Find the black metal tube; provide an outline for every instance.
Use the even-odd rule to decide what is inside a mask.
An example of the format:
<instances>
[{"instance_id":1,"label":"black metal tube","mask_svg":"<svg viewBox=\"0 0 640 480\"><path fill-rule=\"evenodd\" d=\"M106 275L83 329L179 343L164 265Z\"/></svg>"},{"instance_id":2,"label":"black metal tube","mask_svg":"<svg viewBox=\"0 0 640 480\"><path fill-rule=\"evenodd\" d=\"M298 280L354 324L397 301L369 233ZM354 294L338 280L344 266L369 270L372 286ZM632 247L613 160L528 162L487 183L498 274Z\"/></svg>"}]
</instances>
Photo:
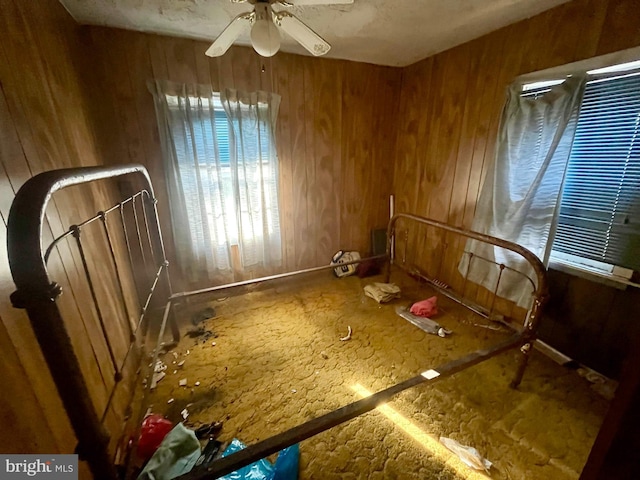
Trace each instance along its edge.
<instances>
[{"instance_id":1,"label":"black metal tube","mask_svg":"<svg viewBox=\"0 0 640 480\"><path fill-rule=\"evenodd\" d=\"M176 346L179 342L181 337L179 327L177 323L175 313L172 309L171 314L171 315L169 319L170 326L172 333L173 341Z\"/></svg>"},{"instance_id":2,"label":"black metal tube","mask_svg":"<svg viewBox=\"0 0 640 480\"><path fill-rule=\"evenodd\" d=\"M418 375L365 398L357 401L262 441L250 446L238 452L217 460L205 468L195 468L190 472L177 478L181 480L200 480L217 478L226 475L265 457L372 410L388 401L394 396L407 389L423 383L434 383L520 345L524 338L523 334L517 334L489 348L478 350L465 356L437 367L428 372L435 372L435 376L431 375Z\"/></svg>"},{"instance_id":3,"label":"black metal tube","mask_svg":"<svg viewBox=\"0 0 640 480\"><path fill-rule=\"evenodd\" d=\"M158 281L163 269L165 268L165 263L159 266L151 286L144 305L142 308L139 320L135 330L136 334L141 325L143 321L148 308L155 290Z\"/></svg>"},{"instance_id":4,"label":"black metal tube","mask_svg":"<svg viewBox=\"0 0 640 480\"><path fill-rule=\"evenodd\" d=\"M112 240L107 223L106 213L101 211L101 221L107 242L112 262L115 272L125 316L125 320L129 331L130 341L134 341L134 335L133 326L131 325L130 312L127 303L118 263L116 258Z\"/></svg>"},{"instance_id":5,"label":"black metal tube","mask_svg":"<svg viewBox=\"0 0 640 480\"><path fill-rule=\"evenodd\" d=\"M59 236L54 239L49 245L44 255L44 260L45 264L47 264L51 254L56 245L62 240L72 234L72 230L67 230L66 232Z\"/></svg>"},{"instance_id":6,"label":"black metal tube","mask_svg":"<svg viewBox=\"0 0 640 480\"><path fill-rule=\"evenodd\" d=\"M133 261L127 228L124 214L123 203L119 205L120 216L122 224L124 238L129 260L129 264L136 289L136 293L138 300L139 307L142 309L142 304L140 296L140 287L137 279L136 270Z\"/></svg>"},{"instance_id":7,"label":"black metal tube","mask_svg":"<svg viewBox=\"0 0 640 480\"><path fill-rule=\"evenodd\" d=\"M122 383L120 382L116 382L110 392L107 402L103 411L100 417L100 422L104 423L118 386ZM120 372L124 371L126 364L135 344L135 335L133 341L129 343L127 350L120 366ZM135 393L135 388L132 392L133 396Z\"/></svg>"},{"instance_id":8,"label":"black metal tube","mask_svg":"<svg viewBox=\"0 0 640 480\"><path fill-rule=\"evenodd\" d=\"M118 476L108 451L110 437L106 429L102 426L91 401L91 397L75 354L72 343L64 326L64 322L58 306L54 300L31 301L25 308L30 319L36 319L31 323L52 376L55 381L56 388L62 400L78 440L76 451L81 459L88 461L94 480L117 480Z\"/></svg>"},{"instance_id":9,"label":"black metal tube","mask_svg":"<svg viewBox=\"0 0 640 480\"><path fill-rule=\"evenodd\" d=\"M149 247L151 255L154 265L158 264L155 253L153 243L151 237L145 204L145 193L141 197L142 201L141 203L145 230L148 243L149 243ZM150 198L148 192L146 195L148 200ZM165 261L164 257L161 261Z\"/></svg>"},{"instance_id":10,"label":"black metal tube","mask_svg":"<svg viewBox=\"0 0 640 480\"><path fill-rule=\"evenodd\" d=\"M71 227L73 237L75 238L77 246L81 259L82 264L90 291L103 336L105 340L112 365L115 373L114 377L117 383L121 378L121 375L109 337L100 307L95 289L86 259L81 240L80 229L77 225Z\"/></svg>"},{"instance_id":11,"label":"black metal tube","mask_svg":"<svg viewBox=\"0 0 640 480\"><path fill-rule=\"evenodd\" d=\"M542 307L548 298L548 296L539 297L535 298L531 309L525 323L525 330L528 334L528 340L522 345L521 350L522 355L520 358L516 373L514 379L511 383L511 388L517 388L521 382L535 342L537 329L541 314Z\"/></svg>"},{"instance_id":12,"label":"black metal tube","mask_svg":"<svg viewBox=\"0 0 640 480\"><path fill-rule=\"evenodd\" d=\"M339 266L344 266L356 264L370 260L385 259L389 257L386 255L379 255L334 265L328 265L309 268L291 272L262 277L213 287L192 291L176 293L171 296L171 300L219 291L236 287L244 286L256 283L260 283L266 281L290 277L308 273L312 273L336 268Z\"/></svg>"},{"instance_id":13,"label":"black metal tube","mask_svg":"<svg viewBox=\"0 0 640 480\"><path fill-rule=\"evenodd\" d=\"M88 461L93 477L97 480L117 480L117 474L108 452L109 437L101 424L93 404L76 355L55 299L61 293L60 289L49 277L41 248L42 227L48 202L54 193L66 187L123 175L135 174L140 176L147 189L151 192L152 186L146 169L140 165L64 169L42 173L28 180L17 193L10 210L7 233L9 263L17 291L12 294L12 303L19 308L26 308L29 319L79 443L78 450L80 456Z\"/></svg>"},{"instance_id":14,"label":"black metal tube","mask_svg":"<svg viewBox=\"0 0 640 480\"><path fill-rule=\"evenodd\" d=\"M493 292L492 300L490 306L488 316L488 318L491 318L495 304L495 302L501 279L504 269L505 271L505 265L500 263L499 268L499 272L494 291Z\"/></svg>"},{"instance_id":15,"label":"black metal tube","mask_svg":"<svg viewBox=\"0 0 640 480\"><path fill-rule=\"evenodd\" d=\"M141 236L136 206L135 198L133 198L132 203L132 207L135 226L136 235L145 271L145 275L148 275L147 263Z\"/></svg>"}]
</instances>

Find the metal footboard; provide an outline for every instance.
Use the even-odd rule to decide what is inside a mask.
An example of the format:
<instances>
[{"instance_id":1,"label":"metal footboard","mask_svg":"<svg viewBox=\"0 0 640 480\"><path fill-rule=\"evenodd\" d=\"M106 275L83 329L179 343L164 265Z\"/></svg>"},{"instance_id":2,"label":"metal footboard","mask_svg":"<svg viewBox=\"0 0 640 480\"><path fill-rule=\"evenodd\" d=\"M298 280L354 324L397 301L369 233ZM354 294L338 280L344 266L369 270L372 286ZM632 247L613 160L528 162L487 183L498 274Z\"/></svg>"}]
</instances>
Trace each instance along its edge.
<instances>
[{"instance_id":1,"label":"metal footboard","mask_svg":"<svg viewBox=\"0 0 640 480\"><path fill-rule=\"evenodd\" d=\"M390 279L392 263L409 273L425 281L442 294L472 311L491 320L494 316L494 310L504 271L511 271L525 279L531 286L530 306L525 315L522 325L505 324L523 335L520 347L522 354L517 370L511 384L515 389L520 383L532 349L541 315L541 310L548 296L546 270L539 258L526 248L508 241L484 234L456 227L431 219L414 215L401 213L393 216L389 223L387 231L387 246L389 258L395 259L387 263L386 282ZM426 275L405 259L391 254L392 245L397 245L401 242L396 238L399 222L430 227L438 234L453 234L462 238L474 240L513 252L526 261L534 275L533 279L527 273L514 269L510 265L479 256L464 245L452 256L457 259L462 256L468 256L468 261L459 291L452 291L447 284L437 277L441 275L442 262L436 267L434 276ZM500 270L494 288L489 293L489 306L481 305L465 296L471 264L474 260L493 264ZM451 242L443 242L437 256L442 259ZM408 235L405 235L405 242L408 243ZM428 237L424 241L429 242Z\"/></svg>"},{"instance_id":2,"label":"metal footboard","mask_svg":"<svg viewBox=\"0 0 640 480\"><path fill-rule=\"evenodd\" d=\"M472 239L512 251L526 260L535 274L535 278L530 280L532 287L532 302L521 328L513 327L514 333L507 339L487 348L478 350L462 357L438 366L358 401L352 403L252 445L238 452L215 461L210 466L197 468L179 478L185 480L201 480L220 477L292 445L370 411L390 400L400 392L421 384L438 382L456 373L510 350L518 349L522 352L511 386L516 388L522 379L532 347L542 307L547 296L546 270L538 258L527 249L508 241L455 227L433 220L413 215L397 214L390 220L387 232L387 260L398 257L391 249L399 244L395 227L400 220L419 225L426 225L439 231L452 233L467 239ZM465 298L463 286L461 294L454 293L436 278L418 273L419 277L450 298L478 314L491 318L498 287L494 289L490 308L486 308ZM296 275L331 267L327 266L242 282L243 285ZM222 290L239 284L232 284L194 291L175 294L174 299ZM387 261L386 282L391 280L391 261ZM396 265L415 275L414 269L396 261ZM500 271L511 267L507 265L496 263ZM468 271L464 279L464 286L467 281Z\"/></svg>"}]
</instances>

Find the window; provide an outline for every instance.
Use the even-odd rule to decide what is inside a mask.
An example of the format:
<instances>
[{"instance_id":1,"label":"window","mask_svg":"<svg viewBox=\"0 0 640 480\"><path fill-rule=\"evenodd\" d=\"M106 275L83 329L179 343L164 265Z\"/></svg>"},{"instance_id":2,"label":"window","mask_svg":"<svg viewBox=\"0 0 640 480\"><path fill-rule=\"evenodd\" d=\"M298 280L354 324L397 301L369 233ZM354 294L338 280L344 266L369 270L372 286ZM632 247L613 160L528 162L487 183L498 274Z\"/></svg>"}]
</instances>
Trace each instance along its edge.
<instances>
[{"instance_id":1,"label":"window","mask_svg":"<svg viewBox=\"0 0 640 480\"><path fill-rule=\"evenodd\" d=\"M640 69L633 70L611 74L611 69L603 69L598 72L590 72L593 76L586 86L563 187L557 228L552 249L552 260L568 263L583 269L612 274L628 273L613 266L640 271ZM554 82L525 86L523 96L538 95L547 91Z\"/></svg>"},{"instance_id":2,"label":"window","mask_svg":"<svg viewBox=\"0 0 640 480\"><path fill-rule=\"evenodd\" d=\"M190 98L191 105L201 102L201 109L191 112L196 118L192 119L194 128L189 128L180 113L179 98L175 96L167 96L167 102L170 109L171 131L180 133L173 136L175 153L179 169L180 180L185 191L195 192L202 189L203 194L197 197L186 197L187 214L190 218L189 224L193 235L197 235L199 214L190 215L199 208L204 207L209 231L225 231L224 205L228 204L232 215L235 216L235 202L231 201L233 197L230 163L230 148L231 126L219 100ZM238 245L238 232L234 223L230 223L230 232L225 236L215 236L215 242L222 248L227 242ZM213 151L217 161L209 161ZM200 205L199 200L203 200L204 205ZM197 168L193 167L196 158Z\"/></svg>"},{"instance_id":3,"label":"window","mask_svg":"<svg viewBox=\"0 0 640 480\"><path fill-rule=\"evenodd\" d=\"M175 235L185 240L197 258L210 258L216 270L231 270L231 248L238 246L243 267L262 265L279 256L280 235L277 190L277 158L267 115L268 105L260 102L248 105L237 102L236 106L238 118L230 120L217 94L209 97L183 97L166 95L168 130L173 160L168 183L176 187L170 193L171 202L182 207L176 212L184 212L187 218L174 220Z\"/></svg>"}]
</instances>

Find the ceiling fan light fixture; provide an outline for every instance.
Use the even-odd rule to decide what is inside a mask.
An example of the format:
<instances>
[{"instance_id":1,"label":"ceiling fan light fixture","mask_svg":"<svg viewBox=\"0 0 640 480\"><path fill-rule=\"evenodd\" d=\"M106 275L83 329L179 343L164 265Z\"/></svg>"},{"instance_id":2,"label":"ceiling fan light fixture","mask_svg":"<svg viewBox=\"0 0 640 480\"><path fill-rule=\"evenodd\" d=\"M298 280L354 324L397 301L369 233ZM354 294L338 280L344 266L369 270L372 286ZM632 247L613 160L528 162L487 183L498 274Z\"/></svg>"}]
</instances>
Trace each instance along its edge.
<instances>
[{"instance_id":1,"label":"ceiling fan light fixture","mask_svg":"<svg viewBox=\"0 0 640 480\"><path fill-rule=\"evenodd\" d=\"M278 28L272 21L272 12L269 4L263 3L257 3L255 6L255 20L251 29L250 37L253 48L258 54L264 57L270 57L276 54L279 50L281 43L281 37Z\"/></svg>"},{"instance_id":2,"label":"ceiling fan light fixture","mask_svg":"<svg viewBox=\"0 0 640 480\"><path fill-rule=\"evenodd\" d=\"M221 57L246 29L251 26L250 38L254 50L263 57L271 57L279 51L281 44L281 35L280 30L298 42L302 47L315 56L324 55L331 49L331 45L327 42L296 16L286 11L281 10L274 13L271 8L271 3L277 3L282 7L301 5L346 4L352 4L354 0L230 0L234 3L249 2L253 7L253 11L242 13L234 18L218 36L205 53L208 57Z\"/></svg>"}]
</instances>

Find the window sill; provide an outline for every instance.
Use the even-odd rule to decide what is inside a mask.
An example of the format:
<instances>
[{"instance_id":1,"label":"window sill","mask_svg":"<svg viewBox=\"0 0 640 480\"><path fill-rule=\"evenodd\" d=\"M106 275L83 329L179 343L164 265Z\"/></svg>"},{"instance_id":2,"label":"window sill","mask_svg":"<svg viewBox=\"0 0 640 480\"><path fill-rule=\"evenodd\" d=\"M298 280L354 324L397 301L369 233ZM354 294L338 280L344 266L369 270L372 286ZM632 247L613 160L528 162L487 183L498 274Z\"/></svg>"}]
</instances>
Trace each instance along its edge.
<instances>
[{"instance_id":1,"label":"window sill","mask_svg":"<svg viewBox=\"0 0 640 480\"><path fill-rule=\"evenodd\" d=\"M624 277L611 273L599 271L595 269L590 269L581 265L578 265L552 257L549 261L548 268L585 279L621 290L625 290L629 286L639 288L640 284L635 283Z\"/></svg>"}]
</instances>

